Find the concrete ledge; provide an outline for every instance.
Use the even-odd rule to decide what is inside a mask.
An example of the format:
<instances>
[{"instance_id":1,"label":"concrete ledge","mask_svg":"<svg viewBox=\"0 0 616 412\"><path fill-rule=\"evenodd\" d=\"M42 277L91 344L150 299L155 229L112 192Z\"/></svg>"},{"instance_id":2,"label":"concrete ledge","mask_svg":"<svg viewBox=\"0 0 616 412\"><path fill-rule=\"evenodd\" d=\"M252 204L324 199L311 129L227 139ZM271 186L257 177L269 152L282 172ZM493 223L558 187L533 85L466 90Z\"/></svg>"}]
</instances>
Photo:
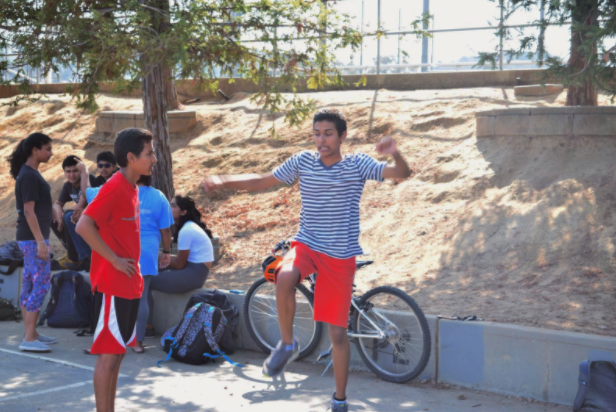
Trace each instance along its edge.
<instances>
[{"instance_id":1,"label":"concrete ledge","mask_svg":"<svg viewBox=\"0 0 616 412\"><path fill-rule=\"evenodd\" d=\"M155 291L153 294L155 302L154 309L154 327L159 335L177 325L181 318L185 305L193 294L212 289L203 288L182 294L167 294ZM240 319L237 330L236 344L239 349L251 350L260 352L260 349L253 340L248 331L243 314L243 309L245 294L235 294L221 289L237 307L240 312ZM309 362L315 362L320 353L329 349L330 341L326 325L324 325L323 333L316 349L303 360ZM436 378L435 348L432 344L430 359L420 378L432 380ZM354 344L351 344L351 365L352 369L368 371L368 369L361 359ZM426 316L433 337L436 332L437 328L437 316ZM329 360L323 364L325 366Z\"/></svg>"},{"instance_id":2,"label":"concrete ledge","mask_svg":"<svg viewBox=\"0 0 616 412\"><path fill-rule=\"evenodd\" d=\"M599 107L572 107L526 108L500 109L476 112L476 134L478 138L485 137L505 136L516 137L562 136L571 137L616 136L616 106L603 106Z\"/></svg>"},{"instance_id":3,"label":"concrete ledge","mask_svg":"<svg viewBox=\"0 0 616 412\"><path fill-rule=\"evenodd\" d=\"M353 85L361 79L362 75L350 75L342 76L346 86L329 86L320 91L341 90L375 90L383 88L390 90L416 90L479 87L514 87L517 78L521 79L523 84L533 84L545 81L545 70L541 69L501 70L475 70L452 72L417 73L407 74L366 75L366 87L357 87ZM180 95L187 98L210 98L216 95L194 80L175 80L176 91ZM261 91L260 87L251 80L239 78L230 83L230 79L216 79L219 88L228 95L240 92L253 93ZM75 85L70 83L56 83L34 85L34 89L39 93L46 94L60 94L65 93L66 87ZM0 98L8 98L20 94L16 85L0 86ZM100 83L100 93L113 93L115 89L114 83ZM140 88L134 90L129 94L122 94L140 98L142 93ZM298 86L298 92L315 92L306 88L305 81ZM281 92L292 92L291 87L281 88Z\"/></svg>"},{"instance_id":4,"label":"concrete ledge","mask_svg":"<svg viewBox=\"0 0 616 412\"><path fill-rule=\"evenodd\" d=\"M145 128L144 115L142 112L130 111L101 111L96 121L96 129L98 132L111 133L116 133L126 128L134 127ZM167 118L169 129L169 133L175 134L187 131L196 125L196 111L171 111L167 113Z\"/></svg>"},{"instance_id":5,"label":"concrete ledge","mask_svg":"<svg viewBox=\"0 0 616 412\"><path fill-rule=\"evenodd\" d=\"M562 92L564 88L562 84L546 84L544 85L538 84L534 85L516 86L514 88L514 96L544 96L548 95L555 94Z\"/></svg>"},{"instance_id":6,"label":"concrete ledge","mask_svg":"<svg viewBox=\"0 0 616 412\"><path fill-rule=\"evenodd\" d=\"M498 393L526 397L548 402L571 405L577 391L577 375L579 363L585 359L598 360L616 360L616 338L590 335L484 322L478 323L441 320L439 324L438 335L439 346L438 351L438 380L442 382L480 389Z\"/></svg>"}]
</instances>

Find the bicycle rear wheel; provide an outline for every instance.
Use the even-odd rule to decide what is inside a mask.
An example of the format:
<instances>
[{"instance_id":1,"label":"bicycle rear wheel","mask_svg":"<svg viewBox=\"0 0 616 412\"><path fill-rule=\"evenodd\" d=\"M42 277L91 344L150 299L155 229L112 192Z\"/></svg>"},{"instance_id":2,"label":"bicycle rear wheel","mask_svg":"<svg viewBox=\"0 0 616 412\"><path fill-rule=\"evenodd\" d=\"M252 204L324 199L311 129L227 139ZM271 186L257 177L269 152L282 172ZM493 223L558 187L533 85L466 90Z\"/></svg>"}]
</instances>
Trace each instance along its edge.
<instances>
[{"instance_id":1,"label":"bicycle rear wheel","mask_svg":"<svg viewBox=\"0 0 616 412\"><path fill-rule=\"evenodd\" d=\"M355 338L358 351L365 364L377 375L383 379L391 382L402 383L415 378L423 371L429 359L430 354L431 340L428 323L423 313L415 301L407 294L401 290L393 287L381 286L371 290L361 297L359 304L365 313L355 311L351 323L354 333L374 335L377 331L372 323L376 324L385 334L385 338Z\"/></svg>"},{"instance_id":2,"label":"bicycle rear wheel","mask_svg":"<svg viewBox=\"0 0 616 412\"><path fill-rule=\"evenodd\" d=\"M244 303L244 317L248 331L255 342L268 355L275 347L281 338L278 321L278 315L275 297L275 285L268 282L264 277L254 283L248 291ZM300 347L299 360L311 353L318 344L322 331L322 323L314 321L313 300L313 295L304 285L296 285L296 311L294 321L294 335L298 339Z\"/></svg>"}]
</instances>

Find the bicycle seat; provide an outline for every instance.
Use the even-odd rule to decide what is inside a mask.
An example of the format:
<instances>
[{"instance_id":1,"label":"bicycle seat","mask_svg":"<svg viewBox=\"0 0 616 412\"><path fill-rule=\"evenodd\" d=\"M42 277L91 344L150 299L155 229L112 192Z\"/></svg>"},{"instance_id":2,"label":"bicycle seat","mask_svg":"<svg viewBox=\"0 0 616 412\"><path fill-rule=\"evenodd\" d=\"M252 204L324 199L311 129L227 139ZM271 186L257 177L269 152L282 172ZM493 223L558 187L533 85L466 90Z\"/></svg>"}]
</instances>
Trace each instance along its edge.
<instances>
[{"instance_id":1,"label":"bicycle seat","mask_svg":"<svg viewBox=\"0 0 616 412\"><path fill-rule=\"evenodd\" d=\"M356 268L359 269L363 267L367 266L375 262L373 261L362 261L358 260L357 262L356 260Z\"/></svg>"}]
</instances>

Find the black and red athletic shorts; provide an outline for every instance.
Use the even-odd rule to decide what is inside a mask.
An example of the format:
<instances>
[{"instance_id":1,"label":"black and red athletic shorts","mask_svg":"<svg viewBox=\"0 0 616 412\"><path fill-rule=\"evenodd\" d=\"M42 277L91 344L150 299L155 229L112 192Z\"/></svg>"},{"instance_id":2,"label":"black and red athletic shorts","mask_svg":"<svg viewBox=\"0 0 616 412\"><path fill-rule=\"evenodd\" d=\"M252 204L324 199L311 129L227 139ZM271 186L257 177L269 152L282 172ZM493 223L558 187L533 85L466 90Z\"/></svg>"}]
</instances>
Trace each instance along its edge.
<instances>
[{"instance_id":1,"label":"black and red athletic shorts","mask_svg":"<svg viewBox=\"0 0 616 412\"><path fill-rule=\"evenodd\" d=\"M121 298L105 293L96 292L95 295L95 306L100 305L100 312L96 329L94 335L94 342L90 352L92 354L125 354L127 346L132 347L136 346L136 324L139 306L140 298L134 299L127 299Z\"/></svg>"}]
</instances>

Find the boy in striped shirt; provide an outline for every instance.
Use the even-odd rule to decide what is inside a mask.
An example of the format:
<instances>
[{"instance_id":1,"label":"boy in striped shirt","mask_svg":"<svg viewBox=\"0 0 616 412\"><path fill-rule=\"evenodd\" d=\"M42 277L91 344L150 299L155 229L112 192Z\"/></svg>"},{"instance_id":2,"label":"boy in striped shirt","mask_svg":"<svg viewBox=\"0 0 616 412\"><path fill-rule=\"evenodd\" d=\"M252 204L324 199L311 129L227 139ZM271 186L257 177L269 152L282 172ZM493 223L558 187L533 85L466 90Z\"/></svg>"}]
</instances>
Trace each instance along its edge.
<instances>
[{"instance_id":1,"label":"boy in striped shirt","mask_svg":"<svg viewBox=\"0 0 616 412\"><path fill-rule=\"evenodd\" d=\"M347 412L346 391L350 358L350 344L347 337L347 322L351 301L354 275L356 270L355 257L363 254L359 241L359 203L366 180L382 181L387 178L408 178L411 172L406 162L397 150L395 141L389 137L383 138L376 147L378 153L390 155L394 160L394 165L377 161L366 154L341 154L341 146L347 136L347 126L345 116L338 110L326 109L316 113L313 118L313 135L317 151L305 151L295 154L271 172L263 174L208 176L202 184L207 193L222 188L255 191L262 191L281 182L291 185L299 177L302 206L300 214L299 231L291 244L291 248L276 270L276 297L280 329L282 339L263 364L263 373L271 377L280 374L286 365L296 359L299 352L298 342L293 336L293 322L295 311L295 286L312 273L318 273L315 289L314 306L314 320L328 323L330 337L333 347L333 357L336 391L332 399L331 411Z\"/></svg>"}]
</instances>

